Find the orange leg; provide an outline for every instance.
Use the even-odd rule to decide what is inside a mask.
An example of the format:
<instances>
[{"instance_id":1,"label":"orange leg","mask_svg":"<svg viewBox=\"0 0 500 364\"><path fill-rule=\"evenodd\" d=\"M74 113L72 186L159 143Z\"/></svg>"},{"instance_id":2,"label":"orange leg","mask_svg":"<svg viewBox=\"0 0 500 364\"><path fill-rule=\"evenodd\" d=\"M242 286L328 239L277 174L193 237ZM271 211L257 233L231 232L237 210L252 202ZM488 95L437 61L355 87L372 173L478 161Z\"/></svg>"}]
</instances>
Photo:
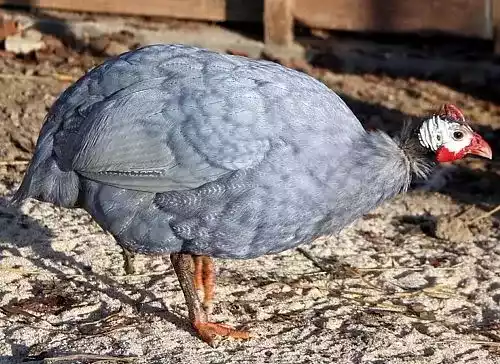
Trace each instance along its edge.
<instances>
[{"instance_id":1,"label":"orange leg","mask_svg":"<svg viewBox=\"0 0 500 364\"><path fill-rule=\"evenodd\" d=\"M203 306L207 314L212 314L213 300L215 293L215 269L213 259L207 256L192 256L194 264L194 284L195 288L199 291L203 290Z\"/></svg>"},{"instance_id":2,"label":"orange leg","mask_svg":"<svg viewBox=\"0 0 500 364\"><path fill-rule=\"evenodd\" d=\"M202 290L203 288L203 257L201 256L192 256L193 261L194 265L194 285L196 290Z\"/></svg>"},{"instance_id":3,"label":"orange leg","mask_svg":"<svg viewBox=\"0 0 500 364\"><path fill-rule=\"evenodd\" d=\"M194 328L202 339L213 346L214 339L219 336L231 337L241 339L249 339L250 335L248 332L236 330L226 325L217 323L209 322L207 313L203 306L210 304L213 297L215 284L215 274L212 260L208 257L195 257L188 254L175 253L171 255L171 260L185 297L188 308L189 318ZM204 288L204 304L202 305L196 291L195 284L199 284L200 278L197 277L202 277L202 284ZM201 273L200 270L200 263L196 260L201 260ZM193 273L193 262L195 270Z\"/></svg>"}]
</instances>

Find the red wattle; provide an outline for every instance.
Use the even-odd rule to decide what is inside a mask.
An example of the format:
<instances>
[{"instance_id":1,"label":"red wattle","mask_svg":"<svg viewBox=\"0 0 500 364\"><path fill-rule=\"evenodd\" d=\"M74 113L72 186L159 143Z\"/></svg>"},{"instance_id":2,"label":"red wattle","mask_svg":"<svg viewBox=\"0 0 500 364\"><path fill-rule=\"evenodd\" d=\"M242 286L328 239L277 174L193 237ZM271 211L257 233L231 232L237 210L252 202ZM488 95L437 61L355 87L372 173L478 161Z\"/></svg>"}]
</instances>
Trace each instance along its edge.
<instances>
[{"instance_id":1,"label":"red wattle","mask_svg":"<svg viewBox=\"0 0 500 364\"><path fill-rule=\"evenodd\" d=\"M457 153L450 151L446 148L443 146L436 151L436 160L441 163L445 162L449 162L457 160L463 158L465 153L462 151L457 152Z\"/></svg>"}]
</instances>

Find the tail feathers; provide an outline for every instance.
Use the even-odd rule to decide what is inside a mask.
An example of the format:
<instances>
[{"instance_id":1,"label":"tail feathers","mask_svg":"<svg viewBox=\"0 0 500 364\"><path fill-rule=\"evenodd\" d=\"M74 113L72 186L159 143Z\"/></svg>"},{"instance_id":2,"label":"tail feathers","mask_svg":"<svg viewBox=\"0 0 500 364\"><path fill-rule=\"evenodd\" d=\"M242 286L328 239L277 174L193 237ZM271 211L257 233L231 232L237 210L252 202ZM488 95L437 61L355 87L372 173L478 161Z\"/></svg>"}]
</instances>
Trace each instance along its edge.
<instances>
[{"instance_id":1,"label":"tail feathers","mask_svg":"<svg viewBox=\"0 0 500 364\"><path fill-rule=\"evenodd\" d=\"M29 193L28 190L25 185L24 180L23 181L23 182L19 188L12 197L8 203L11 207L19 207L23 201L29 197Z\"/></svg>"},{"instance_id":2,"label":"tail feathers","mask_svg":"<svg viewBox=\"0 0 500 364\"><path fill-rule=\"evenodd\" d=\"M32 160L29 165L21 184L21 185L14 194L8 203L13 207L18 207L26 199L30 196L30 189L33 172L34 167L33 164L34 161Z\"/></svg>"},{"instance_id":3,"label":"tail feathers","mask_svg":"<svg viewBox=\"0 0 500 364\"><path fill-rule=\"evenodd\" d=\"M19 188L9 202L13 206L18 206L26 199L31 197L41 201L48 202L64 207L73 207L77 202L79 191L79 179L77 174L73 171L62 171L58 166L55 160L50 157L38 163L35 156L31 163Z\"/></svg>"}]
</instances>

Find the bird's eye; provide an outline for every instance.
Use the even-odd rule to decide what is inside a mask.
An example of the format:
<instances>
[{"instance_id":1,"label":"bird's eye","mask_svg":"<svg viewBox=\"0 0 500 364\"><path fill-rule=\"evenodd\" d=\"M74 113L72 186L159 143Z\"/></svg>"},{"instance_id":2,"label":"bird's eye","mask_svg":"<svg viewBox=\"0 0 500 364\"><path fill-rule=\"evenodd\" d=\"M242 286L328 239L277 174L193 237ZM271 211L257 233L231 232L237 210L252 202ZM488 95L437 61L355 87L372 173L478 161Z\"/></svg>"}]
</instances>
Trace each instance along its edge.
<instances>
[{"instance_id":1,"label":"bird's eye","mask_svg":"<svg viewBox=\"0 0 500 364\"><path fill-rule=\"evenodd\" d=\"M463 133L460 131L455 131L453 134L454 139L459 140L463 138Z\"/></svg>"}]
</instances>

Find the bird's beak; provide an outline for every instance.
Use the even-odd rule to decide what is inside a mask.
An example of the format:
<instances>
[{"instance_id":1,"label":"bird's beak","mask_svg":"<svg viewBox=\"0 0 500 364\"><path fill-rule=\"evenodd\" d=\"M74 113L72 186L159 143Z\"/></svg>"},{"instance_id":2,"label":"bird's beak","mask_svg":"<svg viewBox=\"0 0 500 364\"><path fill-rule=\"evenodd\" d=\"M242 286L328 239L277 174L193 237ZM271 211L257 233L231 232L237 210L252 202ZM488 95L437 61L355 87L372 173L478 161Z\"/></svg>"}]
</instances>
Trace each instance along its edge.
<instances>
[{"instance_id":1,"label":"bird's beak","mask_svg":"<svg viewBox=\"0 0 500 364\"><path fill-rule=\"evenodd\" d=\"M470 154L480 156L488 159L492 159L492 152L491 148L487 142L478 134L474 133L471 143L468 148L467 150L467 154Z\"/></svg>"}]
</instances>

